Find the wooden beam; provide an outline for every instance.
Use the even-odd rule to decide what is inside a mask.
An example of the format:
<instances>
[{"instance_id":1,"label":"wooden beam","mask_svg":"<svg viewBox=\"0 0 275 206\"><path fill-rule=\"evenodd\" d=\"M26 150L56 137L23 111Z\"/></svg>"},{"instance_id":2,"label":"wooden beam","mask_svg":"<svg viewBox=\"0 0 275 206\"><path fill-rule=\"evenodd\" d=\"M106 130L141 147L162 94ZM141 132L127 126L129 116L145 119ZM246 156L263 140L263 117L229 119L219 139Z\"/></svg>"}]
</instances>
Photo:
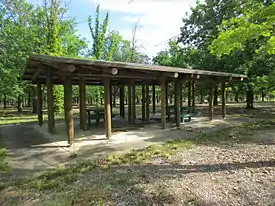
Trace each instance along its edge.
<instances>
[{"instance_id":1,"label":"wooden beam","mask_svg":"<svg viewBox=\"0 0 275 206\"><path fill-rule=\"evenodd\" d=\"M110 68L124 69L128 69L130 68L134 70L146 71L159 72L176 73L177 71L180 75L181 73L188 74L196 74L210 76L230 76L238 78L247 78L247 76L246 75L234 74L222 72L218 72L202 70L189 69L185 68L180 68L164 66L152 65L139 64L120 62L114 62L98 61L82 59L71 58L63 57L58 57L43 55L32 55L29 59L29 63L36 62L52 62L55 64L66 64L85 65L93 67Z\"/></svg>"},{"instance_id":2,"label":"wooden beam","mask_svg":"<svg viewBox=\"0 0 275 206\"><path fill-rule=\"evenodd\" d=\"M128 85L128 123L131 124L132 114L132 90L131 92L132 88L131 85Z\"/></svg>"},{"instance_id":3,"label":"wooden beam","mask_svg":"<svg viewBox=\"0 0 275 206\"><path fill-rule=\"evenodd\" d=\"M132 124L135 124L136 120L136 88L134 84L132 86Z\"/></svg>"},{"instance_id":4,"label":"wooden beam","mask_svg":"<svg viewBox=\"0 0 275 206\"><path fill-rule=\"evenodd\" d=\"M79 86L80 102L80 129L85 130L87 129L87 119L86 102L86 90L85 79L83 76L81 79L80 77Z\"/></svg>"},{"instance_id":5,"label":"wooden beam","mask_svg":"<svg viewBox=\"0 0 275 206\"><path fill-rule=\"evenodd\" d=\"M161 109L162 125L163 130L166 126L166 100L167 92L166 94L167 89L166 87L167 83L164 77L162 80L161 78Z\"/></svg>"},{"instance_id":6,"label":"wooden beam","mask_svg":"<svg viewBox=\"0 0 275 206\"><path fill-rule=\"evenodd\" d=\"M125 107L124 102L125 96L124 85L121 85L120 88L120 117L123 118L125 117Z\"/></svg>"},{"instance_id":7,"label":"wooden beam","mask_svg":"<svg viewBox=\"0 0 275 206\"><path fill-rule=\"evenodd\" d=\"M209 109L208 107L209 111L209 120L212 121L213 117L213 89L210 89L209 92Z\"/></svg>"},{"instance_id":8,"label":"wooden beam","mask_svg":"<svg viewBox=\"0 0 275 206\"><path fill-rule=\"evenodd\" d=\"M142 85L142 120L144 123L145 119L145 112L146 102L146 98L145 91L146 93L145 89L145 85Z\"/></svg>"},{"instance_id":9,"label":"wooden beam","mask_svg":"<svg viewBox=\"0 0 275 206\"><path fill-rule=\"evenodd\" d=\"M111 136L111 130L112 126L111 119L111 111L110 90L110 79L106 78L104 81L104 98L105 114L105 134L107 138L110 138Z\"/></svg>"},{"instance_id":10,"label":"wooden beam","mask_svg":"<svg viewBox=\"0 0 275 206\"><path fill-rule=\"evenodd\" d=\"M155 85L152 85L152 106L153 114L157 113L156 112L156 98Z\"/></svg>"},{"instance_id":11,"label":"wooden beam","mask_svg":"<svg viewBox=\"0 0 275 206\"><path fill-rule=\"evenodd\" d=\"M222 105L222 109L221 114L223 119L225 118L226 114L226 97L225 86L225 82L222 82L221 84L222 98L221 96Z\"/></svg>"},{"instance_id":12,"label":"wooden beam","mask_svg":"<svg viewBox=\"0 0 275 206\"><path fill-rule=\"evenodd\" d=\"M37 84L37 93L36 91L37 95L37 110L39 125L41 127L43 123L43 100L42 93L41 84Z\"/></svg>"},{"instance_id":13,"label":"wooden beam","mask_svg":"<svg viewBox=\"0 0 275 206\"><path fill-rule=\"evenodd\" d=\"M47 68L47 98L48 116L48 130L50 133L54 133L55 132L55 128L54 111L54 107L53 90L52 73L52 68Z\"/></svg>"},{"instance_id":14,"label":"wooden beam","mask_svg":"<svg viewBox=\"0 0 275 206\"><path fill-rule=\"evenodd\" d=\"M177 127L181 126L180 125L180 87L181 85L179 80L178 78L175 82L175 118Z\"/></svg>"},{"instance_id":15,"label":"wooden beam","mask_svg":"<svg viewBox=\"0 0 275 206\"><path fill-rule=\"evenodd\" d=\"M42 71L44 69L43 65L39 65L32 77L32 82L34 82L38 76Z\"/></svg>"},{"instance_id":16,"label":"wooden beam","mask_svg":"<svg viewBox=\"0 0 275 206\"><path fill-rule=\"evenodd\" d=\"M74 125L73 114L72 97L72 86L71 77L69 76L67 76L64 83L64 104L65 116L66 128L68 140L68 144L71 145L74 143Z\"/></svg>"}]
</instances>

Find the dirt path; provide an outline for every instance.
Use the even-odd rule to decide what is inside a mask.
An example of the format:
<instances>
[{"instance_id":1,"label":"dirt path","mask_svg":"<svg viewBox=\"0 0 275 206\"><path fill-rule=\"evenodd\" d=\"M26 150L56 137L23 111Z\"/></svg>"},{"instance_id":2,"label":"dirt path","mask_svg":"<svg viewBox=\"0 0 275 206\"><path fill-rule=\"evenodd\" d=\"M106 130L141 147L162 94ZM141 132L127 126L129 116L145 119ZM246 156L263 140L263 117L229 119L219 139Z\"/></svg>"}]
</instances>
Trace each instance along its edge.
<instances>
[{"instance_id":1,"label":"dirt path","mask_svg":"<svg viewBox=\"0 0 275 206\"><path fill-rule=\"evenodd\" d=\"M65 151L60 148L55 144L50 142L40 134L34 130L30 124L24 124L20 125L11 125L13 126L0 127L1 136L2 136L4 145L7 149L10 157L12 170L15 178L19 178L34 172L45 170L49 168L57 166L68 161L69 159L69 153Z\"/></svg>"}]
</instances>

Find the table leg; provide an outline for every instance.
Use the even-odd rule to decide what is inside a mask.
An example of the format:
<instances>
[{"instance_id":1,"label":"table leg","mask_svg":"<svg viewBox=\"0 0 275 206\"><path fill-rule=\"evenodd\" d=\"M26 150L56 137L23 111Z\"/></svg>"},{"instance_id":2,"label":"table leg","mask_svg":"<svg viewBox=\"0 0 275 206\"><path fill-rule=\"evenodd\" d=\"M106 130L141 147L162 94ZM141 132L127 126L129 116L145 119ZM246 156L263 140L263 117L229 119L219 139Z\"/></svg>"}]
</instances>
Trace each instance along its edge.
<instances>
[{"instance_id":1,"label":"table leg","mask_svg":"<svg viewBox=\"0 0 275 206\"><path fill-rule=\"evenodd\" d=\"M99 118L100 112L98 110L96 113L96 125L100 124L99 123L99 122L100 116Z\"/></svg>"}]
</instances>

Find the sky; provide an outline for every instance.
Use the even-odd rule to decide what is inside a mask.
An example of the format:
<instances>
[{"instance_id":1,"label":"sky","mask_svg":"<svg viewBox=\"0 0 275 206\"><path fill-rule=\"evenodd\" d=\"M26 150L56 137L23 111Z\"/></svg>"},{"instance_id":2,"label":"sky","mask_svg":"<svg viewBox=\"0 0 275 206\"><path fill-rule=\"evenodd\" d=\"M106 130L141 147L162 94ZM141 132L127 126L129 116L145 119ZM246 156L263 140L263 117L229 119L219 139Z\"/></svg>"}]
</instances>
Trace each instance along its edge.
<instances>
[{"instance_id":1,"label":"sky","mask_svg":"<svg viewBox=\"0 0 275 206\"><path fill-rule=\"evenodd\" d=\"M141 51L151 57L156 55L160 51L164 50L167 46L167 42L171 38L179 35L182 22L182 18L186 16L186 12L190 13L190 7L196 5L196 0L120 0L72 0L68 7L68 16L76 19L79 24L78 24L77 28L82 37L84 37L89 41L91 41L91 35L88 26L87 20L89 15L95 18L95 11L98 4L100 5L101 14L105 15L109 11L109 30L116 30L122 35L124 39L131 40L133 27L138 23L138 28L136 34L137 45L141 46ZM32 0L36 2L40 0ZM102 16L103 21L104 16Z\"/></svg>"}]
</instances>

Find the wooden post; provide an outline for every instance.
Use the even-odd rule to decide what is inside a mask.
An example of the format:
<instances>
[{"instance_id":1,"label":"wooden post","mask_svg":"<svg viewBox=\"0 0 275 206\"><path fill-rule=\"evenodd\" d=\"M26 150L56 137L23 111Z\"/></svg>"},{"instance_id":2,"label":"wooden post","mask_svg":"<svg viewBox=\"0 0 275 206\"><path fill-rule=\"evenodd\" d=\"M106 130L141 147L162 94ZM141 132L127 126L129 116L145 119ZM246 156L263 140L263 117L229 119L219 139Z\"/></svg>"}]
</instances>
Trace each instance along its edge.
<instances>
[{"instance_id":1,"label":"wooden post","mask_svg":"<svg viewBox=\"0 0 275 206\"><path fill-rule=\"evenodd\" d=\"M192 96L192 107L195 107L195 80L192 80L191 84Z\"/></svg>"},{"instance_id":2,"label":"wooden post","mask_svg":"<svg viewBox=\"0 0 275 206\"><path fill-rule=\"evenodd\" d=\"M169 86L168 81L165 82L166 86L165 84L165 89L166 91L165 92L166 96L165 94L165 98L166 112L168 110L168 106L169 106L168 102L169 92L168 90Z\"/></svg>"},{"instance_id":3,"label":"wooden post","mask_svg":"<svg viewBox=\"0 0 275 206\"><path fill-rule=\"evenodd\" d=\"M188 81L188 107L191 107L191 94L192 92L191 81Z\"/></svg>"},{"instance_id":4,"label":"wooden post","mask_svg":"<svg viewBox=\"0 0 275 206\"><path fill-rule=\"evenodd\" d=\"M222 111L221 112L223 120L224 119L226 115L226 97L225 86L225 82L222 82L221 87L222 95L221 99L222 103Z\"/></svg>"},{"instance_id":5,"label":"wooden post","mask_svg":"<svg viewBox=\"0 0 275 206\"><path fill-rule=\"evenodd\" d=\"M132 124L135 124L136 120L136 92L135 88L136 90L134 83L132 86Z\"/></svg>"},{"instance_id":6,"label":"wooden post","mask_svg":"<svg viewBox=\"0 0 275 206\"><path fill-rule=\"evenodd\" d=\"M149 108L150 102L150 98L149 93L150 95L149 90L149 86L147 83L146 88L146 93L145 91L146 95L146 122L149 123L150 121L150 106Z\"/></svg>"},{"instance_id":7,"label":"wooden post","mask_svg":"<svg viewBox=\"0 0 275 206\"><path fill-rule=\"evenodd\" d=\"M110 88L109 87L110 95L110 107L111 115L111 119L112 121L113 113L113 107L112 103L113 95L113 88L111 84L111 82L109 86Z\"/></svg>"},{"instance_id":8,"label":"wooden post","mask_svg":"<svg viewBox=\"0 0 275 206\"><path fill-rule=\"evenodd\" d=\"M73 115L72 98L72 84L71 77L69 76L67 76L65 80L64 87L64 105L65 115L66 127L68 139L68 144L71 145L73 144L74 140L74 124Z\"/></svg>"},{"instance_id":9,"label":"wooden post","mask_svg":"<svg viewBox=\"0 0 275 206\"><path fill-rule=\"evenodd\" d=\"M86 93L85 78L83 77L81 77L79 82L79 86L80 102L80 129L84 129L83 130L87 129L87 119L86 102Z\"/></svg>"},{"instance_id":10,"label":"wooden post","mask_svg":"<svg viewBox=\"0 0 275 206\"><path fill-rule=\"evenodd\" d=\"M167 97L166 99L167 93L166 94L167 88L166 89L167 84L165 80L165 78L161 79L161 108L162 124L162 128L164 129L166 125L166 105L167 107L166 103L167 101L166 102Z\"/></svg>"},{"instance_id":11,"label":"wooden post","mask_svg":"<svg viewBox=\"0 0 275 206\"><path fill-rule=\"evenodd\" d=\"M145 105L146 101L145 89L145 85L142 85L142 120L144 123L145 119L145 111L146 103Z\"/></svg>"},{"instance_id":12,"label":"wooden post","mask_svg":"<svg viewBox=\"0 0 275 206\"><path fill-rule=\"evenodd\" d=\"M183 93L182 88L183 86L182 79L179 84L180 84L179 88L180 86L180 97L179 95L180 101L179 99L180 103L180 112L182 115L183 109Z\"/></svg>"},{"instance_id":13,"label":"wooden post","mask_svg":"<svg viewBox=\"0 0 275 206\"><path fill-rule=\"evenodd\" d=\"M37 110L39 125L41 127L43 123L43 99L42 95L41 84L39 84L41 83L37 84L37 93L36 91L37 95Z\"/></svg>"},{"instance_id":14,"label":"wooden post","mask_svg":"<svg viewBox=\"0 0 275 206\"><path fill-rule=\"evenodd\" d=\"M213 118L213 91L212 87L209 91L209 120L211 121Z\"/></svg>"},{"instance_id":15,"label":"wooden post","mask_svg":"<svg viewBox=\"0 0 275 206\"><path fill-rule=\"evenodd\" d=\"M156 112L156 99L155 95L156 97L155 89L155 85L153 85L152 88L152 104L153 114L157 113Z\"/></svg>"},{"instance_id":16,"label":"wooden post","mask_svg":"<svg viewBox=\"0 0 275 206\"><path fill-rule=\"evenodd\" d=\"M128 85L128 123L131 124L132 112L132 92L131 89L132 91L131 85Z\"/></svg>"},{"instance_id":17,"label":"wooden post","mask_svg":"<svg viewBox=\"0 0 275 206\"><path fill-rule=\"evenodd\" d=\"M175 82L175 118L177 127L181 126L180 125L180 101L179 103L180 99L180 81L178 78Z\"/></svg>"},{"instance_id":18,"label":"wooden post","mask_svg":"<svg viewBox=\"0 0 275 206\"><path fill-rule=\"evenodd\" d=\"M125 93L124 89L124 85L121 85L120 88L120 117L123 118L125 117L125 109L124 100L125 96L124 98Z\"/></svg>"},{"instance_id":19,"label":"wooden post","mask_svg":"<svg viewBox=\"0 0 275 206\"><path fill-rule=\"evenodd\" d=\"M53 92L52 71L52 70L53 69L49 68L47 70L47 98L48 116L48 130L50 133L54 133L55 131L54 111L54 107Z\"/></svg>"},{"instance_id":20,"label":"wooden post","mask_svg":"<svg viewBox=\"0 0 275 206\"><path fill-rule=\"evenodd\" d=\"M111 108L110 89L110 81L109 79L105 79L104 82L104 98L105 114L105 134L107 138L110 138L111 134Z\"/></svg>"}]
</instances>

